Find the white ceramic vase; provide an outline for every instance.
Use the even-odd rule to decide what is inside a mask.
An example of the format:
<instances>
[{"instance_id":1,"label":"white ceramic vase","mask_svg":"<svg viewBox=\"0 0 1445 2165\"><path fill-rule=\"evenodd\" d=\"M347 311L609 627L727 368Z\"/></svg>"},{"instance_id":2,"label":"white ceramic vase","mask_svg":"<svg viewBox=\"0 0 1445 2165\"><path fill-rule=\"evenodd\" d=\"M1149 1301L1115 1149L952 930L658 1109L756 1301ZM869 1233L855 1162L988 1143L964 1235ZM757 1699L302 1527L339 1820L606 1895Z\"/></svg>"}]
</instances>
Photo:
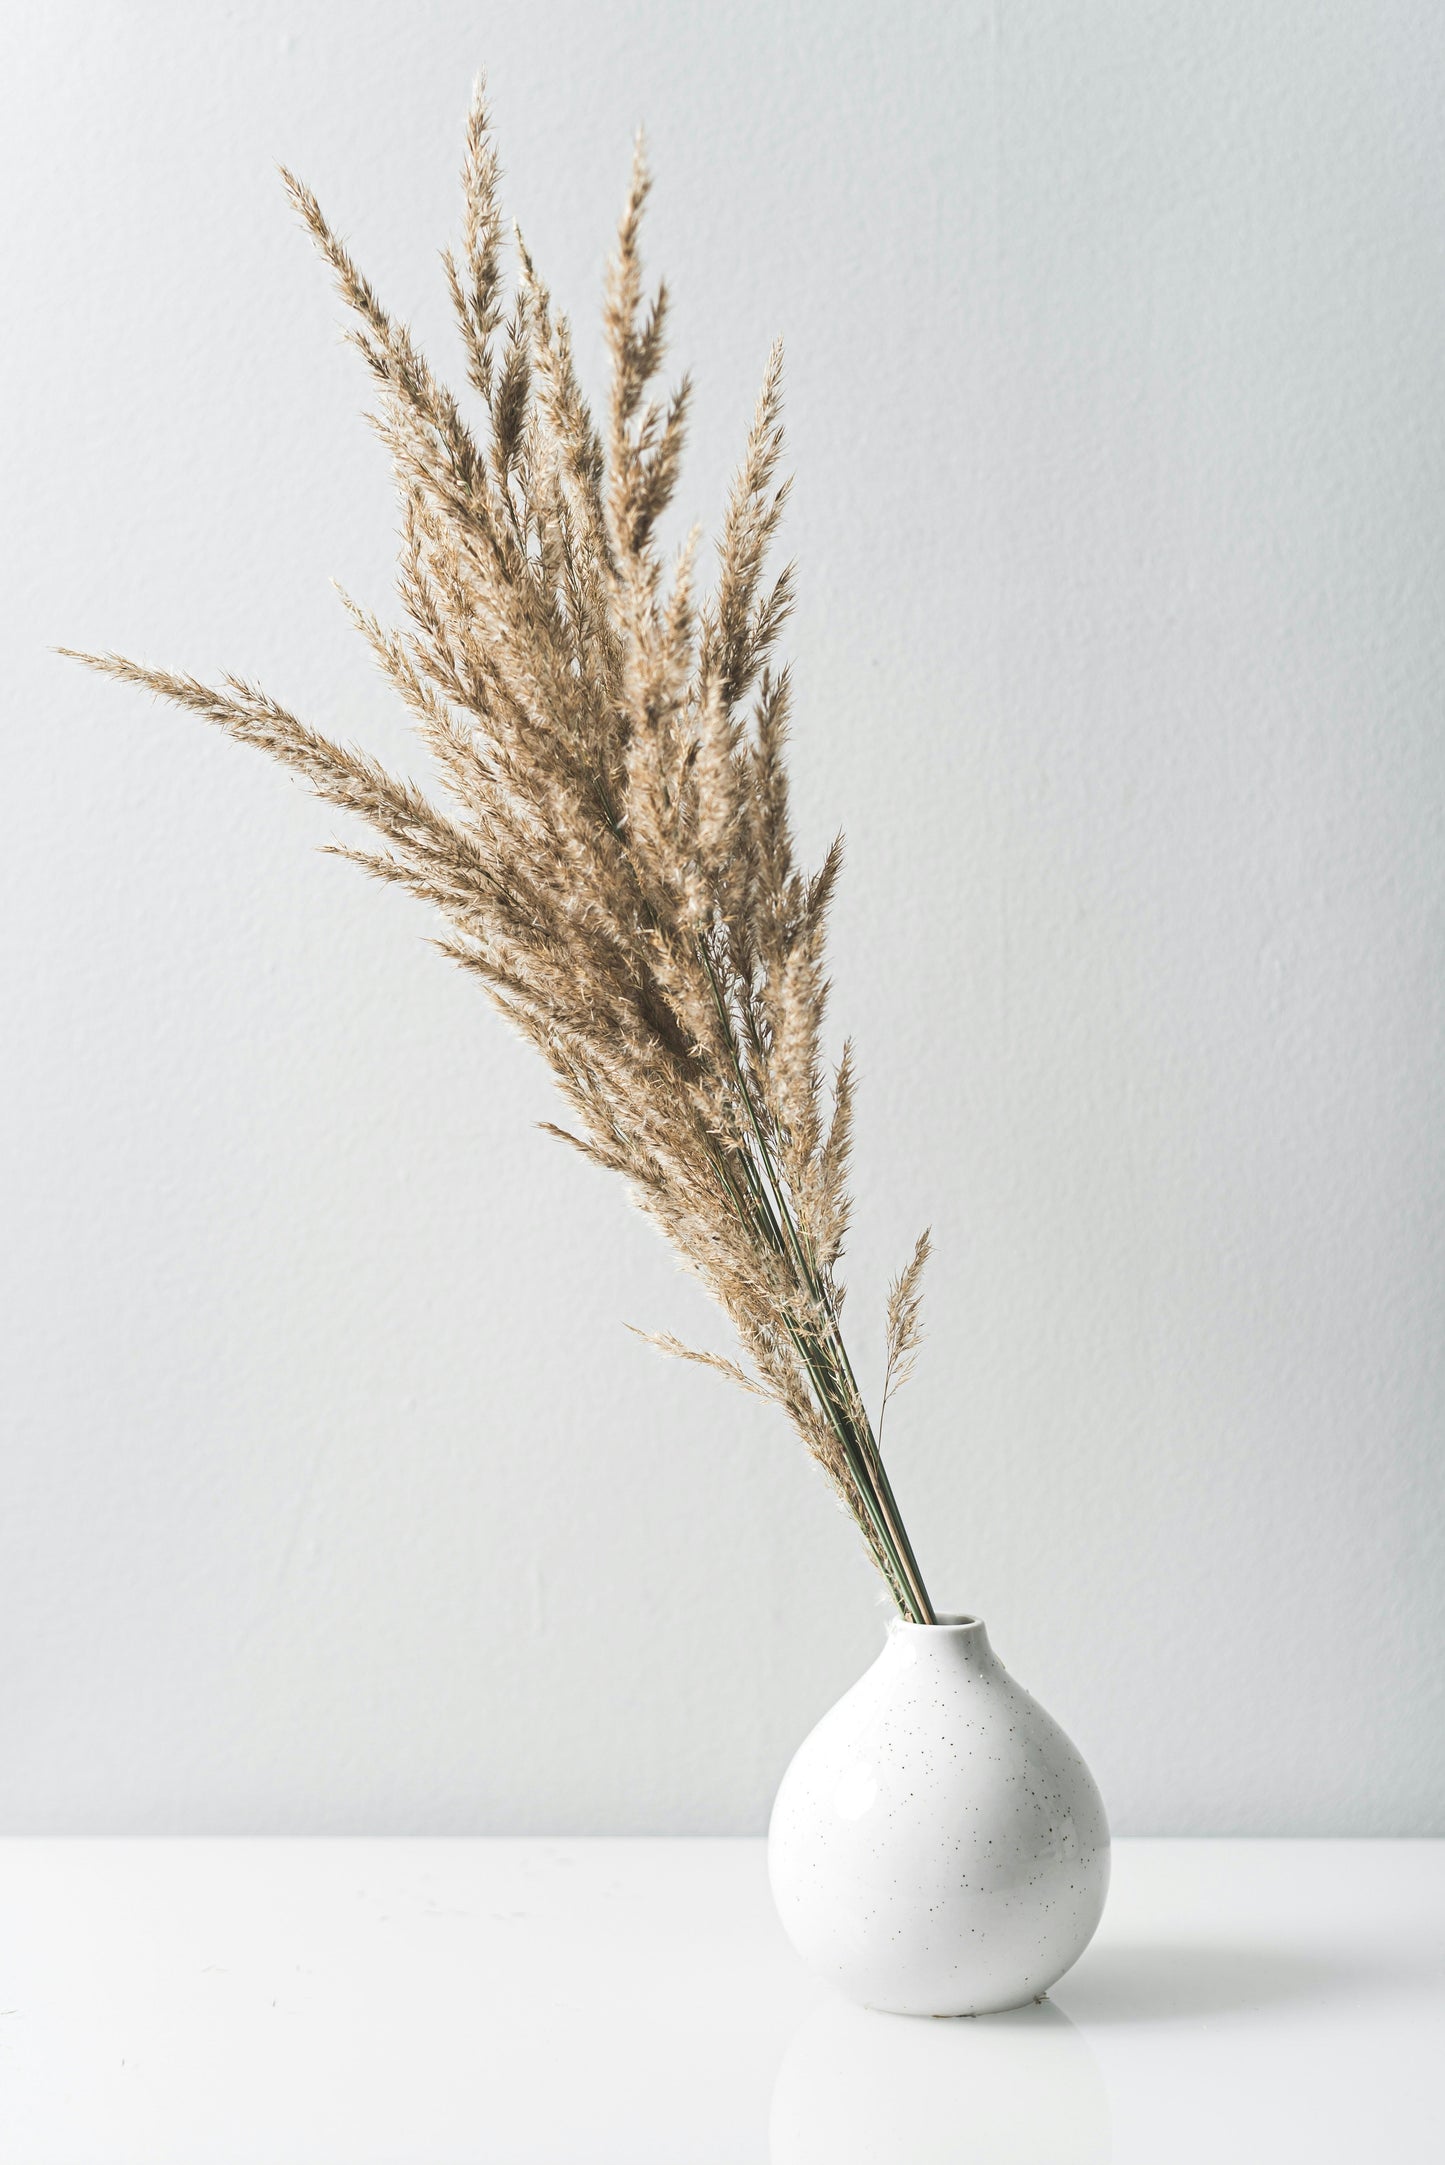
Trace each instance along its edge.
<instances>
[{"instance_id":1,"label":"white ceramic vase","mask_svg":"<svg viewBox=\"0 0 1445 2165\"><path fill-rule=\"evenodd\" d=\"M893 1620L881 1656L808 1735L782 1779L769 1831L769 1871L778 1912L793 1945L814 1970L868 2008L918 2015L977 2015L1017 2007L1043 1995L1080 1955L1096 1929L1108 1888L1110 1846L1102 1799L1080 1755L1056 1723L1007 1675L975 1618L947 1618L930 1627Z\"/></svg>"}]
</instances>

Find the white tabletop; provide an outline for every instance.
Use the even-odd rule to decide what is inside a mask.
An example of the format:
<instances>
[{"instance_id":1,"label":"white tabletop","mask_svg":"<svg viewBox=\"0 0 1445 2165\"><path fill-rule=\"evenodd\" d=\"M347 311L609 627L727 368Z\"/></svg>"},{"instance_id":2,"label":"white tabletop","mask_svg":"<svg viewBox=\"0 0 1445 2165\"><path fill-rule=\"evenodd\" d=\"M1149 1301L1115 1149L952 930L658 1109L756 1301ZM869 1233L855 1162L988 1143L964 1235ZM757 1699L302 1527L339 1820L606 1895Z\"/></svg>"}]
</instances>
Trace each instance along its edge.
<instances>
[{"instance_id":1,"label":"white tabletop","mask_svg":"<svg viewBox=\"0 0 1445 2165\"><path fill-rule=\"evenodd\" d=\"M761 1843L729 1840L56 1841L0 1842L0 2165L635 2165L1019 2165L1192 2165L1324 2165L1445 2159L1439 2076L1445 2055L1445 1843L1123 1841L1106 1916L1094 1945L1045 2005L1016 2015L937 2023L862 2013L815 1986L784 1942L769 1905Z\"/></svg>"}]
</instances>

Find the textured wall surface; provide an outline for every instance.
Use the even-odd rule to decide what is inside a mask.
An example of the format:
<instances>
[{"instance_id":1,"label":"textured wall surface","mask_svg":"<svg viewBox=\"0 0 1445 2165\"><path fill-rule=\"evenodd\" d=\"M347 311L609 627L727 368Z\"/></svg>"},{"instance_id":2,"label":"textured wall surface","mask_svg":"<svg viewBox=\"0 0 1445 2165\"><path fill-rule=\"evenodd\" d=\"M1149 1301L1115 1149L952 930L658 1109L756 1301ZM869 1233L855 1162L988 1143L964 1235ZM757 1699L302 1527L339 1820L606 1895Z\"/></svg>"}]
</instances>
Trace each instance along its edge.
<instances>
[{"instance_id":1,"label":"textured wall surface","mask_svg":"<svg viewBox=\"0 0 1445 2165\"><path fill-rule=\"evenodd\" d=\"M771 1411L640 1348L622 1323L714 1333L705 1305L622 1195L534 1130L550 1108L545 1077L425 941L424 913L316 853L340 823L258 759L49 655L52 642L113 645L201 673L241 669L325 727L404 759L404 734L327 585L385 603L395 521L328 285L280 197L276 160L307 176L387 297L452 361L435 249L452 235L461 123L474 68L490 67L511 207L575 320L588 379L601 382L595 304L634 125L646 121L658 178L648 257L669 271L699 415L680 519L714 520L773 333L790 349L798 799L812 852L842 823L851 849L835 934L837 1020L858 1035L863 1084L851 1329L876 1378L881 1290L924 1220L938 1239L922 1373L890 1419L894 1476L940 1605L982 1612L1004 1659L1081 1741L1122 1831L1351 1833L1441 1830L1442 932L1445 661L1445 12L1433 4L1160 8L1140 0L834 5L63 4L9 13L3 43L5 777L1 1006L0 1825L13 1830L755 1830L801 1732L872 1655L882 1619L857 1541Z\"/></svg>"}]
</instances>

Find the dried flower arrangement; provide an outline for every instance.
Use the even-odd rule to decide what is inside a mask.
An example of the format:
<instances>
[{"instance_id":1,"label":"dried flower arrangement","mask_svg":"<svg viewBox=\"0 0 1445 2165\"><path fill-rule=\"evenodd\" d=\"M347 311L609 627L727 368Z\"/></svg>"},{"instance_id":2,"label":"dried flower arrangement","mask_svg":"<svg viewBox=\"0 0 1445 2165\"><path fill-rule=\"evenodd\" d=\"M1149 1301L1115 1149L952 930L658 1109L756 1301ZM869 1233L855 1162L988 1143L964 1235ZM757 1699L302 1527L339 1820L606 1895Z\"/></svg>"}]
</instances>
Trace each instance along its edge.
<instances>
[{"instance_id":1,"label":"dried flower arrangement","mask_svg":"<svg viewBox=\"0 0 1445 2165\"><path fill-rule=\"evenodd\" d=\"M383 847L335 851L434 904L450 925L441 945L548 1061L582 1131L550 1130L626 1180L638 1202L729 1314L749 1366L654 1335L663 1349L716 1369L782 1406L856 1523L903 1616L935 1621L842 1335L839 1262L848 1225L853 1066L848 1047L826 1090L820 1048L825 1006L824 931L841 844L810 877L796 866L784 758L791 686L772 654L792 601L791 568L766 583L764 562L782 511L779 350L774 349L724 518L715 591L694 600L694 539L666 572L656 528L677 484L690 386L652 396L665 351L666 287L644 298L637 237L649 181L639 148L605 294L611 384L605 443L577 380L568 328L518 236L515 286L506 294L496 157L480 86L467 124L462 250L443 259L483 425L478 431L359 271L308 189L286 173L290 197L330 266L379 394L374 422L391 455L402 503L401 632L346 604L405 706L448 794L445 805L312 729L249 683L228 676L219 688L108 654L74 658L166 697L291 767L320 796L371 823ZM917 1344L926 1232L889 1293L884 1403L908 1374Z\"/></svg>"}]
</instances>

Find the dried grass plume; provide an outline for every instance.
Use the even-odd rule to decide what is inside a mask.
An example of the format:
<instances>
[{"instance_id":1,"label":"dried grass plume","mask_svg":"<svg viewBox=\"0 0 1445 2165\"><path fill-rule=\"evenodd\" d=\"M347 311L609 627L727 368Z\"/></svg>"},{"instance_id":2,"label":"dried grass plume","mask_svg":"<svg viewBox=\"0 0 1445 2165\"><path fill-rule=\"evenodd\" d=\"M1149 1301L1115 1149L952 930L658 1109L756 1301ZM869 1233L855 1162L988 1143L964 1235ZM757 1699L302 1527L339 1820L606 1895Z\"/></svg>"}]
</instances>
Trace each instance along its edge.
<instances>
[{"instance_id":1,"label":"dried grass plume","mask_svg":"<svg viewBox=\"0 0 1445 2165\"><path fill-rule=\"evenodd\" d=\"M656 529L678 482L690 386L659 392L668 310L666 287L644 290L638 230L650 183L640 144L608 274L604 319L612 382L605 416L595 419L577 379L569 329L519 236L514 275L505 275L496 155L480 88L467 126L461 247L443 259L473 395L465 412L359 270L307 187L285 174L290 197L329 266L375 389L374 425L390 453L402 506L399 627L346 603L434 762L443 794L434 797L320 733L240 677L214 686L108 654L76 657L166 697L292 768L316 794L365 821L374 840L337 852L433 905L447 926L440 945L551 1065L573 1124L551 1130L595 1163L624 1177L642 1207L731 1317L742 1361L653 1340L774 1400L788 1416L857 1524L903 1615L930 1623L934 1617L842 1336L839 1266L848 1224L853 1057L824 1079L825 928L842 846L810 874L796 862L785 764L791 685L774 652L792 603L792 570L766 570L783 506L780 352L773 350L724 516L715 584L699 593L693 544L665 563ZM888 1300L886 1399L906 1377L915 1351L926 1234Z\"/></svg>"}]
</instances>

